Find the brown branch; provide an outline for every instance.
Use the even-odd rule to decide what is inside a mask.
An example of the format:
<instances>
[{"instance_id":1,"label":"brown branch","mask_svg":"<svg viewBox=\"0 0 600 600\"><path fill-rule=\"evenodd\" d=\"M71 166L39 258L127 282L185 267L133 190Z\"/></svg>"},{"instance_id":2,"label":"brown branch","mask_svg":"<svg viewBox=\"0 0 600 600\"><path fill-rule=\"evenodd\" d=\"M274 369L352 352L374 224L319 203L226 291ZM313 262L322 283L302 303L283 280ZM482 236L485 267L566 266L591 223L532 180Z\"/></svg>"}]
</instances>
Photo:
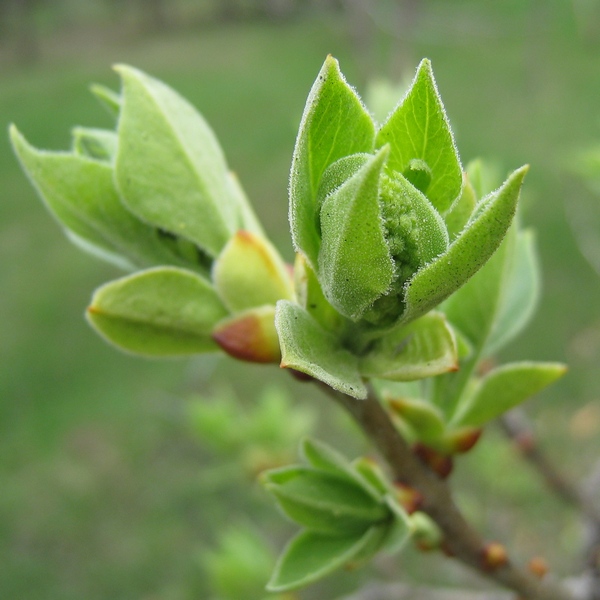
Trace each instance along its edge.
<instances>
[{"instance_id":1,"label":"brown branch","mask_svg":"<svg viewBox=\"0 0 600 600\"><path fill-rule=\"evenodd\" d=\"M418 598L420 600L510 600L510 593L504 592L488 592L459 590L461 589L450 590L419 586L412 586L396 583L390 584L376 584L368 585L357 592L349 596L344 596L343 600L414 600Z\"/></svg>"},{"instance_id":2,"label":"brown branch","mask_svg":"<svg viewBox=\"0 0 600 600\"><path fill-rule=\"evenodd\" d=\"M500 418L499 422L506 435L515 442L516 446L527 461L535 468L545 481L548 487L566 502L583 514L595 527L600 529L600 511L597 505L591 501L590 495L586 494L563 474L556 467L539 447L533 428L525 412L521 409L514 409Z\"/></svg>"},{"instance_id":3,"label":"brown branch","mask_svg":"<svg viewBox=\"0 0 600 600\"><path fill-rule=\"evenodd\" d=\"M409 447L392 423L388 415L371 389L367 400L358 400L323 385L323 389L339 404L347 410L386 461L393 475L398 481L410 485L423 495L423 502L421 509L433 519L443 532L448 550L457 558L483 575L516 592L525 600L575 600L560 584L550 581L540 581L528 572L518 568L509 561L490 569L485 567L486 544L466 520L454 502L451 492L447 484L439 478L414 456Z\"/></svg>"}]
</instances>

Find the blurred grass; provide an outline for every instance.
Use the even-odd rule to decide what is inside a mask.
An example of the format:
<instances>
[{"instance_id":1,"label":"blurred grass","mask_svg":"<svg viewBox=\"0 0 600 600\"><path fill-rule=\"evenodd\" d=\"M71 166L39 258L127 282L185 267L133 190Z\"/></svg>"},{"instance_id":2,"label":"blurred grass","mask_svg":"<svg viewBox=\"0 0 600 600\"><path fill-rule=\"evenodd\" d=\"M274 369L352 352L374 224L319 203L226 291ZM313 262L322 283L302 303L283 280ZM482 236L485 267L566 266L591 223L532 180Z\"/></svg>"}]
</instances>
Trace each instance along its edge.
<instances>
[{"instance_id":1,"label":"blurred grass","mask_svg":"<svg viewBox=\"0 0 600 600\"><path fill-rule=\"evenodd\" d=\"M588 37L567 1L483 3L464 0L453 2L425 1L413 27L398 39L382 19L367 53L353 42L346 23L329 16L279 24L251 23L129 39L108 30L68 30L42 38L43 62L26 70L4 65L0 78L0 114L4 125L14 121L34 145L67 149L71 125L110 126L110 118L85 89L92 81L117 86L110 63L129 62L167 81L195 104L210 121L273 239L288 258L292 255L287 228L287 175L295 134L306 95L327 52L338 57L348 80L363 90L368 74L388 76L395 61L415 66L422 55L431 58L464 163L478 155L497 161L507 171L527 162L533 166L526 184L523 220L537 229L545 283L539 314L528 330L502 357L566 360L572 371L564 381L528 405L549 453L576 477L586 473L600 451L600 383L596 374L600 350L600 280L580 255L564 217L563 204L570 201L569 183L563 168L572 151L600 139L600 43ZM2 340L0 354L0 598L64 599L141 598L161 600L203 598L208 594L196 554L215 535L211 524L245 511L242 498L223 498L202 486L203 451L186 435L182 397L191 390L203 392L225 377L250 400L266 376L287 384L284 373L211 359L186 362L148 362L124 356L103 344L87 327L81 315L93 288L120 273L76 251L53 224L16 165L6 139L0 141L0 272ZM530 551L546 552L555 569L564 570L575 560L578 531L573 515L554 500L493 433L459 467L457 476L464 489L462 501L489 535L504 539L512 531L525 559ZM306 387L294 386L298 399L320 405L320 399ZM431 559L421 564L404 576L427 575ZM500 472L512 475L499 481Z\"/></svg>"}]
</instances>

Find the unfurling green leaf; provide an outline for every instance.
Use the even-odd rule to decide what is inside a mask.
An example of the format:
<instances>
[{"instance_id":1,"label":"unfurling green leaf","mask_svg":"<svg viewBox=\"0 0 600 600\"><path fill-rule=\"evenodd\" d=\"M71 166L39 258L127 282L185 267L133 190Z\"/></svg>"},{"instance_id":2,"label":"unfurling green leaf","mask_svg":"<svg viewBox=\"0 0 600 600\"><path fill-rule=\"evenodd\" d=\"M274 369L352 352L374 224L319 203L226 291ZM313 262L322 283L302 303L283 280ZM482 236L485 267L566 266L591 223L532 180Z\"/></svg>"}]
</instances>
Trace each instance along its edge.
<instances>
[{"instance_id":1,"label":"unfurling green leaf","mask_svg":"<svg viewBox=\"0 0 600 600\"><path fill-rule=\"evenodd\" d=\"M416 439L430 445L435 445L443 436L446 428L442 412L433 404L424 400L399 397L387 398L387 402L392 414L398 417L408 425Z\"/></svg>"},{"instance_id":2,"label":"unfurling green leaf","mask_svg":"<svg viewBox=\"0 0 600 600\"><path fill-rule=\"evenodd\" d=\"M118 117L121 107L121 95L107 87L100 84L94 84L90 86L90 90L92 93L108 111L112 116Z\"/></svg>"},{"instance_id":3,"label":"unfurling green leaf","mask_svg":"<svg viewBox=\"0 0 600 600\"><path fill-rule=\"evenodd\" d=\"M453 241L460 233L469 220L477 203L477 199L475 191L466 173L463 173L463 185L460 196L454 202L444 217L446 224L450 241Z\"/></svg>"},{"instance_id":4,"label":"unfurling green leaf","mask_svg":"<svg viewBox=\"0 0 600 600\"><path fill-rule=\"evenodd\" d=\"M357 320L373 302L387 291L394 275L394 268L380 218L379 195L379 178L386 159L387 149L383 149L362 166L354 175L325 198L321 208L321 226L322 244L319 252L318 271L324 294L331 304L346 317Z\"/></svg>"},{"instance_id":5,"label":"unfurling green leaf","mask_svg":"<svg viewBox=\"0 0 600 600\"><path fill-rule=\"evenodd\" d=\"M415 186L425 194L440 214L449 209L455 199L460 194L462 179L462 170L450 127L436 86L429 60L424 59L419 66L416 76L405 98L390 116L377 135L377 147L390 143L391 149L388 167L407 176L412 182L410 171L425 173L412 183L422 183L423 187Z\"/></svg>"},{"instance_id":6,"label":"unfurling green leaf","mask_svg":"<svg viewBox=\"0 0 600 600\"><path fill-rule=\"evenodd\" d=\"M491 371L481 380L473 391L463 397L452 420L452 425L479 427L496 418L540 391L564 375L566 371L565 365L556 363L519 362L501 366Z\"/></svg>"},{"instance_id":7,"label":"unfurling green leaf","mask_svg":"<svg viewBox=\"0 0 600 600\"><path fill-rule=\"evenodd\" d=\"M117 66L123 82L123 99L118 128L119 142L115 168L117 185L126 206L143 220L169 232L185 238L197 244L213 257L219 253L230 237L238 230L244 228L235 190L222 151L214 134L199 113L185 100L163 83L129 66Z\"/></svg>"},{"instance_id":8,"label":"unfurling green leaf","mask_svg":"<svg viewBox=\"0 0 600 600\"><path fill-rule=\"evenodd\" d=\"M227 308L233 312L241 311L266 304L275 305L279 299L293 299L292 279L287 267L276 250L268 240L241 229L229 241L213 265L212 278L216 289Z\"/></svg>"},{"instance_id":9,"label":"unfurling green leaf","mask_svg":"<svg viewBox=\"0 0 600 600\"><path fill-rule=\"evenodd\" d=\"M117 135L112 131L100 129L77 127L72 130L73 140L73 151L79 155L98 160L112 161L115 155L117 146Z\"/></svg>"},{"instance_id":10,"label":"unfurling green leaf","mask_svg":"<svg viewBox=\"0 0 600 600\"><path fill-rule=\"evenodd\" d=\"M272 577L267 586L267 590L277 592L297 589L308 585L320 579L334 571L350 563L360 555L362 551L373 546L373 544L382 541L382 527L373 526L365 532L343 536L332 536L308 530L303 531L290 541L279 558Z\"/></svg>"},{"instance_id":11,"label":"unfurling green leaf","mask_svg":"<svg viewBox=\"0 0 600 600\"><path fill-rule=\"evenodd\" d=\"M498 190L482 201L486 204L449 247L448 251L417 272L407 285L405 295L406 309L401 320L407 322L431 310L458 289L479 270L498 248L512 222L515 213L521 186L528 167L522 167L514 172Z\"/></svg>"},{"instance_id":12,"label":"unfurling green leaf","mask_svg":"<svg viewBox=\"0 0 600 600\"><path fill-rule=\"evenodd\" d=\"M369 114L354 91L346 82L335 59L328 56L308 96L295 147L290 176L290 222L293 241L296 249L304 254L313 268L317 267L319 244L317 225L318 218L316 200L321 179L326 168L340 158L362 152L371 153L374 147L375 127Z\"/></svg>"},{"instance_id":13,"label":"unfurling green leaf","mask_svg":"<svg viewBox=\"0 0 600 600\"><path fill-rule=\"evenodd\" d=\"M266 472L263 477L263 484L268 491L274 495L285 514L296 523L312 530L333 535L341 535L364 531L372 525L386 520L389 516L389 511L381 501L376 500L366 492L355 482L328 472L308 467L294 466Z\"/></svg>"},{"instance_id":14,"label":"unfurling green leaf","mask_svg":"<svg viewBox=\"0 0 600 600\"><path fill-rule=\"evenodd\" d=\"M212 287L202 278L189 271L172 267L157 267L109 283L96 290L87 313L88 321L106 340L127 351L148 356L173 356L204 352L213 352L220 349L211 337L212 327L228 313Z\"/></svg>"},{"instance_id":15,"label":"unfurling green leaf","mask_svg":"<svg viewBox=\"0 0 600 600\"><path fill-rule=\"evenodd\" d=\"M291 302L283 300L277 303L275 324L279 337L282 354L281 366L294 369L307 374L348 395L363 399L367 397L367 390L358 370L358 358L342 347L338 337L326 330L301 307Z\"/></svg>"}]
</instances>

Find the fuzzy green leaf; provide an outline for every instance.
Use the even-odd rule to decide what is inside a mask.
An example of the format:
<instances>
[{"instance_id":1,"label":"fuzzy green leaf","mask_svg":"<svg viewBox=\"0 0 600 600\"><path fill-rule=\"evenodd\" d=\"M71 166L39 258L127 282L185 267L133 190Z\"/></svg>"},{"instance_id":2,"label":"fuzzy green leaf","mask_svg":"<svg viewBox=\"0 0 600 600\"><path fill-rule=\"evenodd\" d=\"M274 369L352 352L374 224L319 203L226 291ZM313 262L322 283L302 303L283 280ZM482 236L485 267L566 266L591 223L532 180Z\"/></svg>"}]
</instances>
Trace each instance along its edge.
<instances>
[{"instance_id":1,"label":"fuzzy green leaf","mask_svg":"<svg viewBox=\"0 0 600 600\"><path fill-rule=\"evenodd\" d=\"M460 194L462 179L462 170L451 130L434 79L430 61L425 58L419 66L414 80L406 96L378 132L376 141L378 148L389 143L391 150L388 167L410 178L413 171L427 172L427 177L421 177L413 183L421 183L425 186L422 190L440 214L448 210L455 199ZM415 159L422 161L427 168L415 169Z\"/></svg>"},{"instance_id":2,"label":"fuzzy green leaf","mask_svg":"<svg viewBox=\"0 0 600 600\"><path fill-rule=\"evenodd\" d=\"M342 535L349 533L365 531L370 525L383 521L390 515L386 506L374 498L353 481L328 472L308 467L294 466L266 472L263 476L263 486L274 495L285 514L296 523L313 530L332 535Z\"/></svg>"},{"instance_id":3,"label":"fuzzy green leaf","mask_svg":"<svg viewBox=\"0 0 600 600\"><path fill-rule=\"evenodd\" d=\"M289 271L277 251L268 240L241 229L226 245L213 266L212 277L216 289L227 308L233 312L241 311L258 306L270 304L275 305L279 299L293 299L292 281Z\"/></svg>"},{"instance_id":4,"label":"fuzzy green leaf","mask_svg":"<svg viewBox=\"0 0 600 600\"><path fill-rule=\"evenodd\" d=\"M79 155L99 160L112 161L116 152L117 144L117 136L113 131L91 128L77 127L72 130L73 140L73 151Z\"/></svg>"},{"instance_id":5,"label":"fuzzy green leaf","mask_svg":"<svg viewBox=\"0 0 600 600\"><path fill-rule=\"evenodd\" d=\"M113 180L113 171L110 164L68 153L40 151L31 146L13 125L10 131L13 146L24 169L49 210L67 230L72 241L98 256L125 268L172 264L194 268L193 263L174 252L158 230L141 222L124 207L116 191ZM197 262L195 268L202 269Z\"/></svg>"},{"instance_id":6,"label":"fuzzy green leaf","mask_svg":"<svg viewBox=\"0 0 600 600\"><path fill-rule=\"evenodd\" d=\"M450 240L453 241L460 233L469 220L477 203L477 199L475 191L467 175L463 173L463 185L460 196L454 202L444 217L446 224Z\"/></svg>"},{"instance_id":7,"label":"fuzzy green leaf","mask_svg":"<svg viewBox=\"0 0 600 600\"><path fill-rule=\"evenodd\" d=\"M520 362L504 365L493 370L482 378L473 392L463 397L452 420L452 425L457 426L479 427L496 418L526 400L564 375L566 368L563 364L550 363Z\"/></svg>"},{"instance_id":8,"label":"fuzzy green leaf","mask_svg":"<svg viewBox=\"0 0 600 600\"><path fill-rule=\"evenodd\" d=\"M282 300L277 303L275 324L279 337L282 354L281 366L295 369L312 376L337 390L356 398L363 399L367 398L367 390L358 370L358 359L340 345L338 338L333 334L327 331L300 306L288 301Z\"/></svg>"},{"instance_id":9,"label":"fuzzy green leaf","mask_svg":"<svg viewBox=\"0 0 600 600\"><path fill-rule=\"evenodd\" d=\"M101 287L95 292L87 312L88 322L107 340L125 351L148 356L171 356L218 351L218 347L211 337L212 327L228 314L213 288L203 279L192 272L172 267L157 267L109 283Z\"/></svg>"},{"instance_id":10,"label":"fuzzy green leaf","mask_svg":"<svg viewBox=\"0 0 600 600\"><path fill-rule=\"evenodd\" d=\"M417 272L415 276L408 282L405 294L406 308L401 320L406 322L414 319L435 307L458 289L484 265L500 245L514 217L522 183L528 168L522 167L514 172L501 187L486 200L486 205L475 218L471 220L445 253Z\"/></svg>"},{"instance_id":11,"label":"fuzzy green leaf","mask_svg":"<svg viewBox=\"0 0 600 600\"><path fill-rule=\"evenodd\" d=\"M364 533L344 536L330 536L311 531L303 531L290 541L279 558L272 577L267 586L267 590L274 592L281 592L300 588L310 584L351 562L365 549L381 538L381 527L372 527Z\"/></svg>"},{"instance_id":12,"label":"fuzzy green leaf","mask_svg":"<svg viewBox=\"0 0 600 600\"><path fill-rule=\"evenodd\" d=\"M387 291L394 275L394 269L381 222L379 202L379 178L386 159L387 149L383 149L360 168L358 172L323 200L321 211L321 229L322 241L318 262L319 277L325 298L346 317L357 320L372 303Z\"/></svg>"},{"instance_id":13,"label":"fuzzy green leaf","mask_svg":"<svg viewBox=\"0 0 600 600\"><path fill-rule=\"evenodd\" d=\"M112 116L118 117L121 107L122 100L120 94L107 87L100 84L92 84L89 89L93 94L107 110Z\"/></svg>"},{"instance_id":14,"label":"fuzzy green leaf","mask_svg":"<svg viewBox=\"0 0 600 600\"><path fill-rule=\"evenodd\" d=\"M362 374L366 376L399 381L408 381L438 375L458 368L457 346L454 334L442 313L431 313L405 326L397 327L374 341L361 361L359 367Z\"/></svg>"},{"instance_id":15,"label":"fuzzy green leaf","mask_svg":"<svg viewBox=\"0 0 600 600\"><path fill-rule=\"evenodd\" d=\"M290 224L295 248L305 255L312 266L316 269L319 246L318 219L316 199L322 175L328 166L340 158L361 152L373 152L375 131L371 117L354 91L346 82L335 59L328 56L308 96L295 147L290 176Z\"/></svg>"},{"instance_id":16,"label":"fuzzy green leaf","mask_svg":"<svg viewBox=\"0 0 600 600\"><path fill-rule=\"evenodd\" d=\"M485 353L490 355L496 352L517 335L527 324L533 315L540 294L540 272L535 247L535 238L532 230L527 230L518 233L509 272L508 273L503 284L503 295L497 316L485 348Z\"/></svg>"},{"instance_id":17,"label":"fuzzy green leaf","mask_svg":"<svg viewBox=\"0 0 600 600\"><path fill-rule=\"evenodd\" d=\"M190 104L165 84L131 67L117 66L123 82L123 103L118 127L119 145L116 160L116 181L124 202L130 210L147 222L196 243L212 256L216 256L234 232L242 226L237 197L222 151L214 134L202 117Z\"/></svg>"}]
</instances>

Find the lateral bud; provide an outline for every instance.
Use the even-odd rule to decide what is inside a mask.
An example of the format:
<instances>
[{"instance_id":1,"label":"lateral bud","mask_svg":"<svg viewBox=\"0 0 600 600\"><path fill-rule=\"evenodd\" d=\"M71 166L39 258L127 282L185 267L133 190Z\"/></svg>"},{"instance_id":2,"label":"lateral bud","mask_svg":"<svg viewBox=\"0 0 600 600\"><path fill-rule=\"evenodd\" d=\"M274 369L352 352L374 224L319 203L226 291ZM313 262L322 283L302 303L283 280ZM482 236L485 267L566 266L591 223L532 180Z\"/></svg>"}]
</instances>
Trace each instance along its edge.
<instances>
[{"instance_id":1,"label":"lateral bud","mask_svg":"<svg viewBox=\"0 0 600 600\"><path fill-rule=\"evenodd\" d=\"M486 544L482 553L482 566L485 571L494 571L502 567L508 563L508 555L504 546L497 542L491 542Z\"/></svg>"},{"instance_id":2,"label":"lateral bud","mask_svg":"<svg viewBox=\"0 0 600 600\"><path fill-rule=\"evenodd\" d=\"M229 355L240 360L258 363L279 363L281 359L281 354L278 337L274 325L274 306L269 305L248 310L219 322L213 330L212 335L213 340Z\"/></svg>"},{"instance_id":3,"label":"lateral bud","mask_svg":"<svg viewBox=\"0 0 600 600\"><path fill-rule=\"evenodd\" d=\"M394 487L396 494L396 499L401 506L403 507L407 514L411 515L417 511L422 507L424 500L423 495L417 490L405 484L396 482L398 483L394 483Z\"/></svg>"},{"instance_id":4,"label":"lateral bud","mask_svg":"<svg viewBox=\"0 0 600 600\"><path fill-rule=\"evenodd\" d=\"M437 550L441 548L443 540L442 534L439 528L429 516L422 512L415 512L410 519L413 530L412 538L418 549L424 552L428 552Z\"/></svg>"},{"instance_id":5,"label":"lateral bud","mask_svg":"<svg viewBox=\"0 0 600 600\"><path fill-rule=\"evenodd\" d=\"M416 456L442 479L446 479L452 471L453 467L453 462L451 457L421 443L416 443L413 447L413 451Z\"/></svg>"},{"instance_id":6,"label":"lateral bud","mask_svg":"<svg viewBox=\"0 0 600 600\"><path fill-rule=\"evenodd\" d=\"M472 449L478 442L483 432L481 428L466 427L453 431L446 436L446 440L449 450L454 454L465 453Z\"/></svg>"},{"instance_id":7,"label":"lateral bud","mask_svg":"<svg viewBox=\"0 0 600 600\"><path fill-rule=\"evenodd\" d=\"M537 556L531 559L528 564L527 567L530 572L538 578L541 579L546 575L549 569L548 565L545 559L541 557Z\"/></svg>"}]
</instances>

